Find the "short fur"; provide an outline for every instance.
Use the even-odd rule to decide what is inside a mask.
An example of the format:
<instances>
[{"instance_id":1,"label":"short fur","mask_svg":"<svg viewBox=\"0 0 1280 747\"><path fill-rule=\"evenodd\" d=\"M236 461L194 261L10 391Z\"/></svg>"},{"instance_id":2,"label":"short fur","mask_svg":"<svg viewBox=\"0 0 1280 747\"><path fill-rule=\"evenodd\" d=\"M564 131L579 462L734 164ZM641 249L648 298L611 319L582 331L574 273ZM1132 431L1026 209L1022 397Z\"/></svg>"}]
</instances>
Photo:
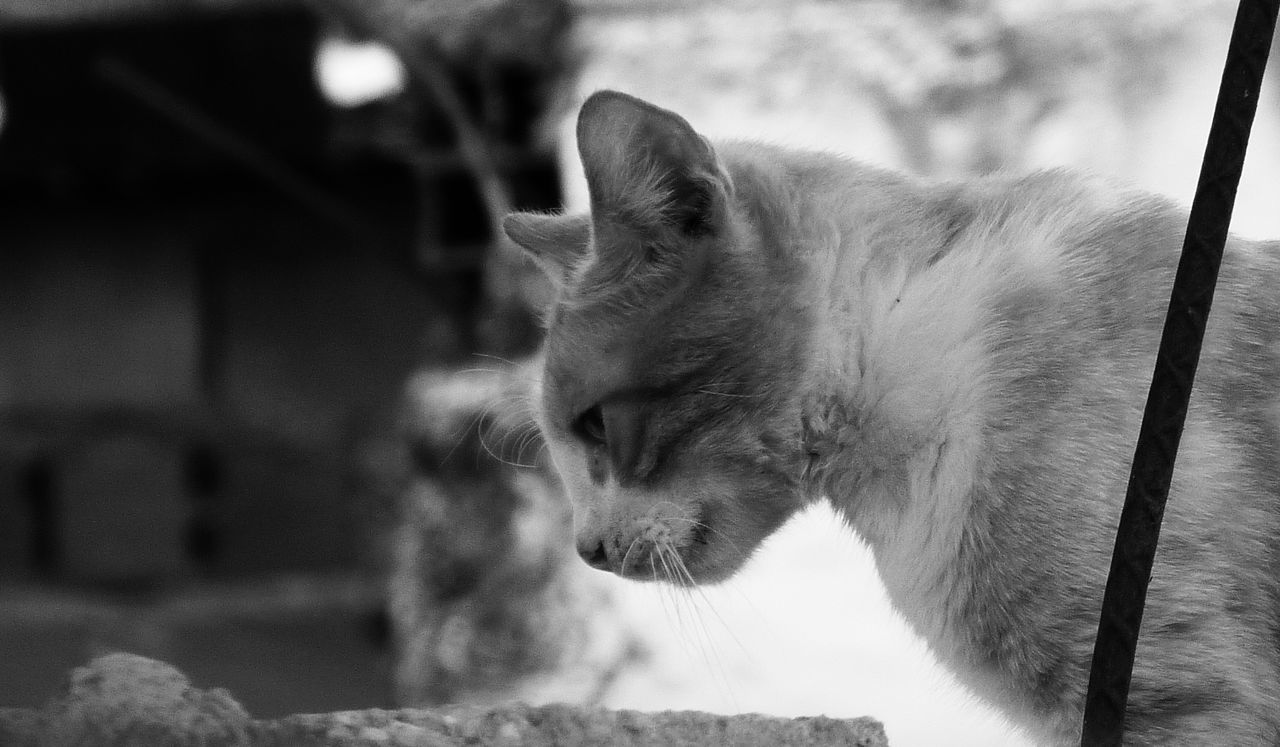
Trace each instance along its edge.
<instances>
[{"instance_id":1,"label":"short fur","mask_svg":"<svg viewBox=\"0 0 1280 747\"><path fill-rule=\"evenodd\" d=\"M593 565L623 575L698 584L730 576L768 534L809 501L827 498L870 545L893 603L945 664L1034 735L1053 743L1078 743L1090 658L1118 515L1185 219L1184 212L1160 198L1064 171L935 185L828 156L729 142L713 148L679 116L622 94L602 91L584 105L577 130L592 202L592 220L513 214L508 234L542 260L560 290L549 313L539 421L572 499L580 553ZM1127 718L1127 744L1280 744L1280 493L1277 386L1280 381L1280 245L1231 240L1227 248L1149 593Z\"/></svg>"}]
</instances>

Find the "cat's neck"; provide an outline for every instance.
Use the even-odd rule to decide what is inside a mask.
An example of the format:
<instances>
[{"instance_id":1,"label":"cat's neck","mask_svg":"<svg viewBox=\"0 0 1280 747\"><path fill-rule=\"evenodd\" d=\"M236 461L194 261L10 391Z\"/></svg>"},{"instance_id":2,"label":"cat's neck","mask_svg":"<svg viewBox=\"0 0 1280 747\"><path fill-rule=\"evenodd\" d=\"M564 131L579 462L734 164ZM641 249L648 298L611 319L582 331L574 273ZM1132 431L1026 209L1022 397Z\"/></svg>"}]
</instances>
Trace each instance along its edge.
<instances>
[{"instance_id":1,"label":"cat's neck","mask_svg":"<svg viewBox=\"0 0 1280 747\"><path fill-rule=\"evenodd\" d=\"M771 162L772 172L751 174L747 197L759 201L774 235L764 232L768 248L801 263L803 280L787 290L807 310L810 357L803 389L801 420L808 467L802 482L814 497L825 496L872 547L890 595L919 631L937 644L951 626L933 611L955 608L954 581L976 461L982 419L983 344L974 295L961 286L964 279L929 271L956 232L948 208L957 198L946 188L932 189L901 177L847 163L801 158L795 162Z\"/></svg>"}]
</instances>

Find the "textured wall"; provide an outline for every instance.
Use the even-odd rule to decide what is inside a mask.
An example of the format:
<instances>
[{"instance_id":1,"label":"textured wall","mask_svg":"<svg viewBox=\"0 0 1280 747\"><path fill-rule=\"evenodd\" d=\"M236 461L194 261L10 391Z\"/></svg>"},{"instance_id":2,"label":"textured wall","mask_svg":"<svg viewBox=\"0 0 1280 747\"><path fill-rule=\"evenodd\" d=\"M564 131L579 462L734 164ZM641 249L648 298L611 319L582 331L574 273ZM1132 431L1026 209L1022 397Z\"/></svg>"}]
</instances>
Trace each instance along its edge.
<instances>
[{"instance_id":1,"label":"textured wall","mask_svg":"<svg viewBox=\"0 0 1280 747\"><path fill-rule=\"evenodd\" d=\"M870 747L888 745L881 724L871 719L838 720L823 717L783 719L754 715L722 716L698 712L645 713L564 706L529 707L515 704L488 709L458 707L426 710L374 710L292 716L275 720L254 720L225 689L196 689L182 673L164 663L129 654L109 654L71 672L63 692L49 701L42 710L0 709L0 743L7 745L61 745L151 744L210 745L459 745L700 745L704 744L765 745L843 745Z\"/></svg>"}]
</instances>

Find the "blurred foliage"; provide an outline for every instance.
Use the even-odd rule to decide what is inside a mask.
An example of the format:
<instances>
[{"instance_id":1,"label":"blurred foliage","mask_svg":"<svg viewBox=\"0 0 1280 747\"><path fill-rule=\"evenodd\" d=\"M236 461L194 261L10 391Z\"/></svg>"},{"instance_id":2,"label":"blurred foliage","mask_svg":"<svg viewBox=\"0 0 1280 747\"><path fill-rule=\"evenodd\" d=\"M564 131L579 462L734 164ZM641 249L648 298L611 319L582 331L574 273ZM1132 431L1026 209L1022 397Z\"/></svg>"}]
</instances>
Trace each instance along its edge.
<instances>
[{"instance_id":1,"label":"blurred foliage","mask_svg":"<svg viewBox=\"0 0 1280 747\"><path fill-rule=\"evenodd\" d=\"M590 62L585 76L597 85L628 85L638 95L676 107L694 122L713 121L724 111L742 122L732 134L747 135L766 121L785 121L786 113L805 112L805 134L824 134L823 145L839 148L858 135L850 129L849 107L870 98L876 115L884 119L907 168L922 174L961 175L1026 166L1026 150L1039 125L1071 106L1093 107L1106 127L1145 107L1165 90L1184 53L1230 17L1231 0L1140 0L1047 2L1039 0L849 0L698 2L578 0Z\"/></svg>"}]
</instances>

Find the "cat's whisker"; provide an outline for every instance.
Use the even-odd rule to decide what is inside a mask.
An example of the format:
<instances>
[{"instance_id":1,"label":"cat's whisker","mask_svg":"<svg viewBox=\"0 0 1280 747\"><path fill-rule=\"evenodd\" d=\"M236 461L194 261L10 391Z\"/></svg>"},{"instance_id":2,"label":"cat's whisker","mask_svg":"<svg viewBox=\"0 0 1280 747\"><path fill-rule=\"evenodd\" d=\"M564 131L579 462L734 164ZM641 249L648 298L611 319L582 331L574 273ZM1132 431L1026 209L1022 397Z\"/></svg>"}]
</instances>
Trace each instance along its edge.
<instances>
[{"instance_id":1,"label":"cat's whisker","mask_svg":"<svg viewBox=\"0 0 1280 747\"><path fill-rule=\"evenodd\" d=\"M478 432L478 440L483 450L492 458L500 463L510 466L517 467L524 466L505 457L500 453L492 448L486 438L484 430ZM497 448L502 449L502 445L500 443Z\"/></svg>"},{"instance_id":2,"label":"cat's whisker","mask_svg":"<svg viewBox=\"0 0 1280 747\"><path fill-rule=\"evenodd\" d=\"M666 553L664 544L659 543L654 545L651 555L656 556L663 569L664 575L663 581L670 586L678 586L675 579L674 572L670 559Z\"/></svg>"},{"instance_id":3,"label":"cat's whisker","mask_svg":"<svg viewBox=\"0 0 1280 747\"><path fill-rule=\"evenodd\" d=\"M519 369L521 364L519 363L498 355L483 353L472 353L475 357L498 361L499 362L507 364L511 369Z\"/></svg>"},{"instance_id":4,"label":"cat's whisker","mask_svg":"<svg viewBox=\"0 0 1280 747\"><path fill-rule=\"evenodd\" d=\"M528 434L521 434L518 438L515 449L516 451L515 460L520 463L522 467L530 467L534 465L526 464L524 459L525 451L530 445L532 441Z\"/></svg>"},{"instance_id":5,"label":"cat's whisker","mask_svg":"<svg viewBox=\"0 0 1280 747\"><path fill-rule=\"evenodd\" d=\"M491 416L492 412L505 404L500 398L488 403L472 422L471 427L475 428L480 420L487 422L487 427L477 428L477 434L482 447L494 459L504 464L519 468L532 468L534 464L525 462L523 458L524 444L539 438L540 434L534 421L527 415L521 418L522 422L511 424L505 423ZM513 450L509 447L514 438L516 443L514 459L508 455ZM502 433L495 443L491 437L496 430Z\"/></svg>"},{"instance_id":6,"label":"cat's whisker","mask_svg":"<svg viewBox=\"0 0 1280 747\"><path fill-rule=\"evenodd\" d=\"M679 591L679 586L671 582L674 573L664 552L659 550L651 554L651 558L656 556L657 560L663 571L662 584L664 591L671 594L676 615L678 627L683 630L686 624L684 619L683 608L680 602Z\"/></svg>"},{"instance_id":7,"label":"cat's whisker","mask_svg":"<svg viewBox=\"0 0 1280 747\"><path fill-rule=\"evenodd\" d=\"M656 553L664 573L664 593L669 594L676 614L676 627L680 634L679 638L687 653L698 656L707 667L708 671L712 671L711 658L708 652L706 633L696 606L688 595L685 586L674 581L678 577L666 552L660 550Z\"/></svg>"},{"instance_id":8,"label":"cat's whisker","mask_svg":"<svg viewBox=\"0 0 1280 747\"><path fill-rule=\"evenodd\" d=\"M694 586L693 580L682 558L674 548L666 547L665 554L669 557L669 561L674 570L672 583L681 588L684 593L690 594Z\"/></svg>"},{"instance_id":9,"label":"cat's whisker","mask_svg":"<svg viewBox=\"0 0 1280 747\"><path fill-rule=\"evenodd\" d=\"M677 622L678 613L672 610L676 603L672 590L666 583L662 583L663 579L658 577L658 564L653 555L649 555L649 575L657 588L658 604L662 606L663 617L667 619L667 627L681 629Z\"/></svg>"},{"instance_id":10,"label":"cat's whisker","mask_svg":"<svg viewBox=\"0 0 1280 747\"><path fill-rule=\"evenodd\" d=\"M754 658L751 651L737 636L732 625L726 621L708 595L704 587L696 585L685 568L685 573L689 580L688 590L690 594L696 594L704 605L707 612L714 617L719 626L738 649L749 657Z\"/></svg>"},{"instance_id":11,"label":"cat's whisker","mask_svg":"<svg viewBox=\"0 0 1280 747\"><path fill-rule=\"evenodd\" d=\"M748 382L740 380L716 379L705 383L701 386L708 387L735 386L741 386Z\"/></svg>"},{"instance_id":12,"label":"cat's whisker","mask_svg":"<svg viewBox=\"0 0 1280 747\"><path fill-rule=\"evenodd\" d=\"M539 447L539 451L535 453L535 458L530 461L536 463L541 448L545 446L545 441L542 437L541 433L535 423L530 422L523 426L520 435L519 456L522 457L527 449L533 446Z\"/></svg>"},{"instance_id":13,"label":"cat's whisker","mask_svg":"<svg viewBox=\"0 0 1280 747\"><path fill-rule=\"evenodd\" d=\"M453 444L449 450L442 459L440 463L446 463L450 460L461 445L466 441L468 433L475 429L479 434L478 427L486 415L487 410L490 405L486 404L486 406L468 420L466 425L455 439Z\"/></svg>"},{"instance_id":14,"label":"cat's whisker","mask_svg":"<svg viewBox=\"0 0 1280 747\"><path fill-rule=\"evenodd\" d=\"M713 535L723 542L731 547L736 553L745 554L741 547L726 533L705 523L696 521L691 521L692 526L696 529L704 531L709 535Z\"/></svg>"},{"instance_id":15,"label":"cat's whisker","mask_svg":"<svg viewBox=\"0 0 1280 747\"><path fill-rule=\"evenodd\" d=\"M705 389L697 389L696 392L700 394L729 398L751 399L755 399L763 397L764 393L750 394L743 394L723 392L718 392Z\"/></svg>"},{"instance_id":16,"label":"cat's whisker","mask_svg":"<svg viewBox=\"0 0 1280 747\"><path fill-rule=\"evenodd\" d=\"M694 528L715 536L727 544L737 552L741 552L741 548L737 544L729 535L705 523L688 517L684 515L664 516L664 521L675 522L681 522L689 525ZM664 505L670 505L682 514L686 513L682 508L669 501L662 501L655 504L655 508Z\"/></svg>"},{"instance_id":17,"label":"cat's whisker","mask_svg":"<svg viewBox=\"0 0 1280 747\"><path fill-rule=\"evenodd\" d=\"M732 684L710 628L704 615L704 607L713 613L723 629L729 629L701 588L696 585L683 559L675 548L666 543L659 545L659 553L668 568L674 590L687 606L692 617L692 631L688 627L682 628L687 632L691 632L691 642L709 672L724 688L731 701L736 701Z\"/></svg>"},{"instance_id":18,"label":"cat's whisker","mask_svg":"<svg viewBox=\"0 0 1280 747\"><path fill-rule=\"evenodd\" d=\"M497 369L486 367L474 367L470 368L456 369L453 373L464 375L472 375L481 374L498 376L496 375L504 375L506 372Z\"/></svg>"},{"instance_id":19,"label":"cat's whisker","mask_svg":"<svg viewBox=\"0 0 1280 747\"><path fill-rule=\"evenodd\" d=\"M672 584L682 596L688 599L694 610L698 615L700 625L705 633L708 629L701 615L703 607L715 617L716 621L739 649L750 656L750 651L742 641L734 634L732 626L725 620L708 595L707 591L694 579L678 550L670 544L659 545L666 565L672 570L669 574ZM706 526L699 522L681 517L669 517L669 520L684 521L696 526ZM725 537L725 541L732 545L732 541ZM658 505L671 502L663 500Z\"/></svg>"},{"instance_id":20,"label":"cat's whisker","mask_svg":"<svg viewBox=\"0 0 1280 747\"><path fill-rule=\"evenodd\" d=\"M621 560L621 564L619 570L619 574L624 574L627 568L630 555L640 541L638 536L632 540L624 554Z\"/></svg>"},{"instance_id":21,"label":"cat's whisker","mask_svg":"<svg viewBox=\"0 0 1280 747\"><path fill-rule=\"evenodd\" d=\"M508 430L502 433L500 438L496 445L502 456L505 463L518 468L525 468L528 466L523 461L521 457L521 450L520 446L522 439L519 435Z\"/></svg>"}]
</instances>

